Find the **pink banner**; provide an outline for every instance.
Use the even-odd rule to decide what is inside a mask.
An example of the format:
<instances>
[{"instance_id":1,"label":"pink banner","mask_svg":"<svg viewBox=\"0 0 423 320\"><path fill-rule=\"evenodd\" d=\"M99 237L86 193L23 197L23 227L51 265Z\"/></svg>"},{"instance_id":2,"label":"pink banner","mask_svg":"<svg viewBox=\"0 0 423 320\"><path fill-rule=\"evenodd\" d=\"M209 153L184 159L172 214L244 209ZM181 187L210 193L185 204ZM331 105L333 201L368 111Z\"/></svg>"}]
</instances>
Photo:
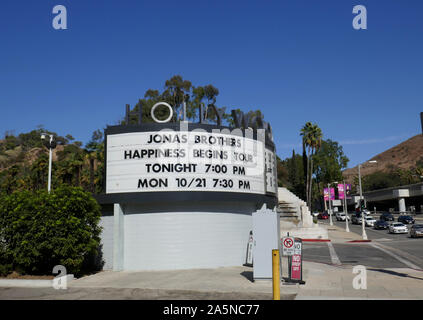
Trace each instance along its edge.
<instances>
[{"instance_id":1,"label":"pink banner","mask_svg":"<svg viewBox=\"0 0 423 320\"><path fill-rule=\"evenodd\" d=\"M334 188L330 188L330 198L331 200L335 200L335 190ZM324 188L324 201L328 201L329 196L328 193L328 188Z\"/></svg>"},{"instance_id":2,"label":"pink banner","mask_svg":"<svg viewBox=\"0 0 423 320\"><path fill-rule=\"evenodd\" d=\"M338 198L340 199L344 199L344 185L342 184L338 184Z\"/></svg>"},{"instance_id":3,"label":"pink banner","mask_svg":"<svg viewBox=\"0 0 423 320\"><path fill-rule=\"evenodd\" d=\"M329 197L328 192L328 188L324 188L324 201L328 201Z\"/></svg>"},{"instance_id":4,"label":"pink banner","mask_svg":"<svg viewBox=\"0 0 423 320\"><path fill-rule=\"evenodd\" d=\"M330 200L335 200L335 188L330 188Z\"/></svg>"}]
</instances>

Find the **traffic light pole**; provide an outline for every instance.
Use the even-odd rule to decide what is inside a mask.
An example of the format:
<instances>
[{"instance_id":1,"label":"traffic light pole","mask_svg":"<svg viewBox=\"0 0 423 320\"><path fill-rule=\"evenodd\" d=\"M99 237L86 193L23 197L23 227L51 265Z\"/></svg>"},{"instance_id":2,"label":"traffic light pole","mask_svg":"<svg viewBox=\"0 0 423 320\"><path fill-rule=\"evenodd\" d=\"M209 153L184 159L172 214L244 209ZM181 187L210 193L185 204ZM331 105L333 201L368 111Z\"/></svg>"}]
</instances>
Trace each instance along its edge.
<instances>
[{"instance_id":1,"label":"traffic light pole","mask_svg":"<svg viewBox=\"0 0 423 320\"><path fill-rule=\"evenodd\" d=\"M344 193L344 210L346 225L346 232L350 232L349 228L348 217L348 212L347 201L347 197L346 186L345 181L343 181Z\"/></svg>"},{"instance_id":2,"label":"traffic light pole","mask_svg":"<svg viewBox=\"0 0 423 320\"><path fill-rule=\"evenodd\" d=\"M361 177L361 173L360 168L361 170L361 164L359 164L358 167L359 182L360 200L360 206L362 221L362 236L363 240L367 240L368 239L367 236L365 229L364 212L362 206L363 201L362 190Z\"/></svg>"},{"instance_id":3,"label":"traffic light pole","mask_svg":"<svg viewBox=\"0 0 423 320\"><path fill-rule=\"evenodd\" d=\"M328 200L329 210L330 226L333 226L332 216L331 199L330 184L328 184Z\"/></svg>"}]
</instances>

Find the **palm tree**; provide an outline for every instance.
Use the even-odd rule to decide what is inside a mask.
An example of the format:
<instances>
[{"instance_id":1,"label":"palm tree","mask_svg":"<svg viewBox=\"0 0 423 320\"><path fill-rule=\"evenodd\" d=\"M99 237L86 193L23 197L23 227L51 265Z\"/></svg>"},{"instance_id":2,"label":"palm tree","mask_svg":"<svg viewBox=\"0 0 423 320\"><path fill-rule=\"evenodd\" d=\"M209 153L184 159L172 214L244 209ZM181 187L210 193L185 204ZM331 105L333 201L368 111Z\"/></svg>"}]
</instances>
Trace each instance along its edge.
<instances>
[{"instance_id":1,"label":"palm tree","mask_svg":"<svg viewBox=\"0 0 423 320\"><path fill-rule=\"evenodd\" d=\"M307 122L301 130L300 135L304 138L302 139L303 149L303 155L307 155L306 156L305 181L306 194L306 198L307 204L311 211L312 199L312 187L313 165L313 156L320 147L322 142L322 132L320 128L315 124L310 123L312 122Z\"/></svg>"},{"instance_id":2,"label":"palm tree","mask_svg":"<svg viewBox=\"0 0 423 320\"><path fill-rule=\"evenodd\" d=\"M311 205L312 207L312 185L313 165L313 156L316 152L321 146L322 142L322 132L320 128L315 124L314 124L311 129L310 136L311 134L311 145L310 166L310 171L309 192L309 198L310 202L309 206L310 210L312 210Z\"/></svg>"},{"instance_id":3,"label":"palm tree","mask_svg":"<svg viewBox=\"0 0 423 320\"><path fill-rule=\"evenodd\" d=\"M311 122L307 122L301 130L300 134L302 137L303 154L304 174L305 183L304 183L306 191L305 193L306 195L306 201L309 206L309 171L310 173L309 166L310 161L309 153L310 155L311 138L311 134L312 124Z\"/></svg>"}]
</instances>

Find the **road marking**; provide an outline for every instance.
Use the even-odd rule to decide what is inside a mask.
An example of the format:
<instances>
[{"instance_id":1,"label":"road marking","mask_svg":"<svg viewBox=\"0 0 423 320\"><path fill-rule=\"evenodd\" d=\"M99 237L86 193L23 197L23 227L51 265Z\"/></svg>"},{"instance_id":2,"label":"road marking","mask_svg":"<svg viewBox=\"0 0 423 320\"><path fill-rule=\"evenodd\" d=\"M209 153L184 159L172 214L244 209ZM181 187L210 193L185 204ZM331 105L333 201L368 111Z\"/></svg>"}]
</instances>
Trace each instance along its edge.
<instances>
[{"instance_id":1,"label":"road marking","mask_svg":"<svg viewBox=\"0 0 423 320\"><path fill-rule=\"evenodd\" d=\"M393 257L402 263L413 269L419 269L421 268L417 266L411 262L403 258L388 250L384 248L379 244L372 243L371 246L380 250Z\"/></svg>"},{"instance_id":2,"label":"road marking","mask_svg":"<svg viewBox=\"0 0 423 320\"><path fill-rule=\"evenodd\" d=\"M331 258L332 264L339 265L341 265L341 263L339 259L331 242L327 242Z\"/></svg>"}]
</instances>

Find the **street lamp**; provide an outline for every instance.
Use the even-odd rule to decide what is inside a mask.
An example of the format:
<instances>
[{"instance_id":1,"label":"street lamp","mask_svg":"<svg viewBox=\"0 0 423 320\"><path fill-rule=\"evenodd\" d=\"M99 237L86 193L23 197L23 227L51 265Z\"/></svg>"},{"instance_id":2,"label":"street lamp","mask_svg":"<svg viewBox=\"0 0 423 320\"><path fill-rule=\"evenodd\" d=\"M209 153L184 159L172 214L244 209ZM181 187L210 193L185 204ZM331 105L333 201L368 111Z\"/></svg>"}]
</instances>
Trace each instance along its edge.
<instances>
[{"instance_id":1,"label":"street lamp","mask_svg":"<svg viewBox=\"0 0 423 320\"><path fill-rule=\"evenodd\" d=\"M344 200L344 210L346 225L346 232L350 232L349 228L348 217L347 197L346 187L345 181L345 179L343 182L344 197L343 202Z\"/></svg>"},{"instance_id":2,"label":"street lamp","mask_svg":"<svg viewBox=\"0 0 423 320\"><path fill-rule=\"evenodd\" d=\"M361 164L359 164L358 167L359 182L360 200L360 208L361 210L361 205L363 201L362 190L361 178L361 174L360 170L361 168ZM362 210L361 214L362 220L362 236L363 240L367 240L368 239L367 236L365 229L364 213ZM371 160L367 162L370 163L377 163L377 161L375 160Z\"/></svg>"},{"instance_id":3,"label":"street lamp","mask_svg":"<svg viewBox=\"0 0 423 320\"><path fill-rule=\"evenodd\" d=\"M48 193L50 193L51 189L51 178L52 160L52 150L55 146L54 137L52 134L42 133L41 135L41 139L45 141L48 135L50 138L48 142L49 154L49 162L48 181Z\"/></svg>"}]
</instances>

